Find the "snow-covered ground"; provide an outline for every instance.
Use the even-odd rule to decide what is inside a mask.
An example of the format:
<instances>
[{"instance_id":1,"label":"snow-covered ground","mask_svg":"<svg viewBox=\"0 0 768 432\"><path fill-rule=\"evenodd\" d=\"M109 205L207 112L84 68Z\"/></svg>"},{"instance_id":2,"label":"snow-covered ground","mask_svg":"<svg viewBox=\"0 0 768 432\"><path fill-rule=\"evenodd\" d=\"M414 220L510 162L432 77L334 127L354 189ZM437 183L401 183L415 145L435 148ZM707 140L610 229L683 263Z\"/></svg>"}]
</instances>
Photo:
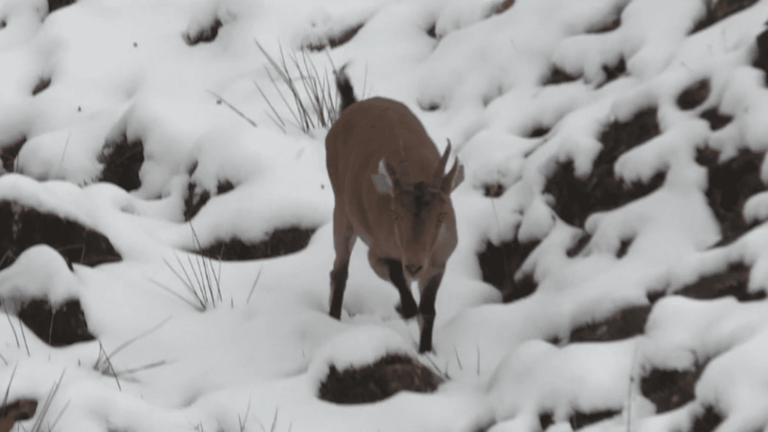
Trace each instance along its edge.
<instances>
[{"instance_id":1,"label":"snow-covered ground","mask_svg":"<svg viewBox=\"0 0 768 432\"><path fill-rule=\"evenodd\" d=\"M768 231L759 223L768 217L768 192L748 196L742 214L753 228L733 242L720 242L724 235L706 194L712 178L696 156L707 147L718 151L721 163L745 151L768 151L768 92L763 71L752 66L768 13L766 0L693 33L715 2L708 0L520 0L502 3L498 0L81 0L50 13L42 0L0 0L0 148L25 140L8 173L0 168L0 198L77 222L108 237L123 260L91 267L75 263L73 272L48 245L29 248L0 274L0 293L10 318L0 317L0 388L8 388L8 401L31 397L42 403L56 382L59 386L39 430L82 431L514 431L571 431L574 413L613 412L584 431L684 431L704 428L702 418L722 417L718 431L753 431L768 428L768 300L740 301L731 295L702 301L672 293L738 263L749 269L748 292L755 297L768 288ZM276 59L363 25L350 41L327 51L307 51L321 76L344 63L359 96L383 96L402 101L416 113L441 151L450 138L468 176L453 194L460 242L449 262L438 296L433 354L417 355L417 321L404 322L395 311L397 291L371 271L362 241L354 249L341 322L328 317L329 274L334 258L331 217L334 201L325 167L324 128L278 127L267 100L287 119L292 118L270 81L268 60L255 41ZM618 207L586 215L586 221L564 221L547 179L570 160L578 177L588 177L602 148L601 136L610 125L627 121L654 107L660 134L619 156L612 168L629 185L663 175L660 187ZM448 379L432 394L404 392L374 404L338 405L319 400L316 393L331 364L340 369L371 363L388 353L406 353ZM223 298L200 312L175 272L201 262L185 251L235 237L254 244L274 230L287 227L316 228L308 247L294 254L264 260L213 262ZM46 295L54 305L78 297L95 340L53 348L26 330L26 342L19 343L13 302ZM500 291L484 281L478 257L487 243L540 241L516 273L537 283L534 294L503 304ZM692 401L660 414L640 386L651 371L702 369ZM629 307L649 306L655 299L643 333L616 341L568 343L572 331ZM101 149L123 137L125 142L142 142L141 187L130 192L102 181ZM228 181L235 189L213 196L191 220L198 241L183 218L190 181L202 192ZM695 107L683 109L676 99L685 89L706 78L710 91ZM712 108L733 120L716 131L701 115ZM221 25L212 42L188 43L218 21ZM551 84L554 68L575 79ZM571 253L585 231L591 237L581 251ZM498 197L485 196L489 186L504 192ZM768 165L761 163L760 178L768 182ZM37 417L19 425L29 430L42 414Z\"/></svg>"}]
</instances>

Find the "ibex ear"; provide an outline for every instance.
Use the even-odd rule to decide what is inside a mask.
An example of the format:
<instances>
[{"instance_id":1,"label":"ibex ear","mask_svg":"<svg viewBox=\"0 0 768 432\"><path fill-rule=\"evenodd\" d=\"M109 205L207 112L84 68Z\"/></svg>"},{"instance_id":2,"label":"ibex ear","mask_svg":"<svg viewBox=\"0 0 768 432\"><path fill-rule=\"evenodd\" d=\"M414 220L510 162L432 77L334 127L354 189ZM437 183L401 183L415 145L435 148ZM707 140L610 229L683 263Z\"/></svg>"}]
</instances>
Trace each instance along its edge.
<instances>
[{"instance_id":1,"label":"ibex ear","mask_svg":"<svg viewBox=\"0 0 768 432\"><path fill-rule=\"evenodd\" d=\"M378 193L383 194L393 194L393 184L392 180L389 175L385 166L385 161L383 157L379 163L379 168L378 173L372 175L372 179L375 187Z\"/></svg>"},{"instance_id":2,"label":"ibex ear","mask_svg":"<svg viewBox=\"0 0 768 432\"><path fill-rule=\"evenodd\" d=\"M442 181L441 188L444 193L449 193L456 189L464 180L465 175L464 172L464 167L459 161L457 157L451 170L444 176Z\"/></svg>"}]
</instances>

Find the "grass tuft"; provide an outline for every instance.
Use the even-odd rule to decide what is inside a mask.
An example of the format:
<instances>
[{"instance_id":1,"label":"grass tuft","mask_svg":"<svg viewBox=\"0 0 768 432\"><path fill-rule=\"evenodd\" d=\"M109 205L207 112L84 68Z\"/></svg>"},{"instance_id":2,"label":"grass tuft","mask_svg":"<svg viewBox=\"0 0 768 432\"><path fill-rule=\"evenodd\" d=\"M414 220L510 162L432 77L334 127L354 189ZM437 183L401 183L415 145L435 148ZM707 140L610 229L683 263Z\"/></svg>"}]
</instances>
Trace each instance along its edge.
<instances>
[{"instance_id":1,"label":"grass tuft","mask_svg":"<svg viewBox=\"0 0 768 432\"><path fill-rule=\"evenodd\" d=\"M186 265L175 253L174 255L180 270L176 269L171 263L164 259L165 264L182 283L194 299L190 300L177 292L155 280L150 280L163 289L202 313L210 307L214 308L219 304L223 303L220 281L221 269L221 260L218 260L218 266L214 266L212 258L202 256L199 252L203 249L194 228L190 222L194 246L197 252L194 259L188 253Z\"/></svg>"},{"instance_id":2,"label":"grass tuft","mask_svg":"<svg viewBox=\"0 0 768 432\"><path fill-rule=\"evenodd\" d=\"M329 129L339 115L339 100L333 76L326 70L321 73L317 68L306 48L286 56L281 45L279 61L270 55L259 42L255 41L257 46L267 59L269 64L265 68L268 76L277 93L290 114L292 120L285 118L266 95L263 89L254 81L256 87L269 106L271 112L267 112L268 117L285 133L288 126L292 126L306 134L319 127ZM332 60L331 65L335 71ZM280 88L285 87L287 91Z\"/></svg>"}]
</instances>

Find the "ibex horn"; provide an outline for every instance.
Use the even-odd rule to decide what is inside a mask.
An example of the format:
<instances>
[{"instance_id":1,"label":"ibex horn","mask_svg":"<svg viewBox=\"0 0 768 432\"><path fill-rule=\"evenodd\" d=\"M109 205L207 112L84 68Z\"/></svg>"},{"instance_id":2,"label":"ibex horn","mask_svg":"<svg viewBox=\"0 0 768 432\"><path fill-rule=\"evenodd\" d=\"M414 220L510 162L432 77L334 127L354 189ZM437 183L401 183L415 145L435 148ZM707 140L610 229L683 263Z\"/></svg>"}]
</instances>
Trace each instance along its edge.
<instances>
[{"instance_id":1,"label":"ibex horn","mask_svg":"<svg viewBox=\"0 0 768 432\"><path fill-rule=\"evenodd\" d=\"M442 179L444 175L445 168L450 154L451 148L451 143L449 138L448 143L443 155L440 160L433 179L433 187L439 187Z\"/></svg>"}]
</instances>

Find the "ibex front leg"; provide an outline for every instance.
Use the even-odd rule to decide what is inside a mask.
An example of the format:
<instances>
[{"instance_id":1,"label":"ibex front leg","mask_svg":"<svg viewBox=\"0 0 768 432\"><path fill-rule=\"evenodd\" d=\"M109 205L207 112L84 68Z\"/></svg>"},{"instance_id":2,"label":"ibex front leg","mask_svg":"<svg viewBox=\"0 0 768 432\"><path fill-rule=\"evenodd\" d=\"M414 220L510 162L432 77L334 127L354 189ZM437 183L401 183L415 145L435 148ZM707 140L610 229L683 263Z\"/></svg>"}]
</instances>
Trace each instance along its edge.
<instances>
[{"instance_id":1,"label":"ibex front leg","mask_svg":"<svg viewBox=\"0 0 768 432\"><path fill-rule=\"evenodd\" d=\"M344 292L348 275L348 267L352 249L356 240L353 227L340 212L335 212L333 229L334 233L334 245L336 256L333 269L330 274L331 290L329 302L330 304L330 316L340 320Z\"/></svg>"},{"instance_id":2,"label":"ibex front leg","mask_svg":"<svg viewBox=\"0 0 768 432\"><path fill-rule=\"evenodd\" d=\"M432 350L432 337L435 315L436 315L435 306L436 297L443 275L443 270L434 272L420 281L420 292L419 313L418 320L421 333L420 338L419 353L423 353Z\"/></svg>"},{"instance_id":3,"label":"ibex front leg","mask_svg":"<svg viewBox=\"0 0 768 432\"><path fill-rule=\"evenodd\" d=\"M416 315L417 311L417 307L414 299L404 275L401 262L394 260L385 260L388 267L390 281L395 285L399 292L401 300L400 305L400 312L404 319L409 319Z\"/></svg>"}]
</instances>

